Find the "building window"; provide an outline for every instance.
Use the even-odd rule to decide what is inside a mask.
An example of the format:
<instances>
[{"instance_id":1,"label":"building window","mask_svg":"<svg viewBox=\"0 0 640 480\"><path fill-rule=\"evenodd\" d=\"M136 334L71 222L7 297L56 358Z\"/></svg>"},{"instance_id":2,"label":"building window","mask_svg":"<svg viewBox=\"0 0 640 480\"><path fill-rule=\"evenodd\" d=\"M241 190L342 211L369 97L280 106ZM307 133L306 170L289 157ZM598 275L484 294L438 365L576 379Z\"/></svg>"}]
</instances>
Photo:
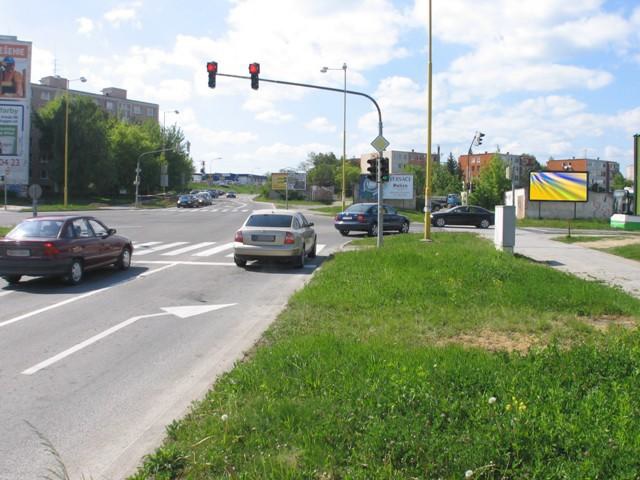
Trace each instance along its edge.
<instances>
[{"instance_id":1,"label":"building window","mask_svg":"<svg viewBox=\"0 0 640 480\"><path fill-rule=\"evenodd\" d=\"M147 116L152 117L154 116L154 109L150 107L148 107L147 110Z\"/></svg>"},{"instance_id":2,"label":"building window","mask_svg":"<svg viewBox=\"0 0 640 480\"><path fill-rule=\"evenodd\" d=\"M48 171L44 169L43 168L40 172L40 179L43 180L48 180Z\"/></svg>"},{"instance_id":3,"label":"building window","mask_svg":"<svg viewBox=\"0 0 640 480\"><path fill-rule=\"evenodd\" d=\"M40 98L43 100L49 101L51 97L50 94L50 92L46 91L42 91L40 94Z\"/></svg>"},{"instance_id":4,"label":"building window","mask_svg":"<svg viewBox=\"0 0 640 480\"><path fill-rule=\"evenodd\" d=\"M141 107L138 105L134 105L133 110L134 114L138 114L137 115L141 114Z\"/></svg>"},{"instance_id":5,"label":"building window","mask_svg":"<svg viewBox=\"0 0 640 480\"><path fill-rule=\"evenodd\" d=\"M114 110L114 103L111 101L107 101L106 104L106 109L111 111Z\"/></svg>"}]
</instances>

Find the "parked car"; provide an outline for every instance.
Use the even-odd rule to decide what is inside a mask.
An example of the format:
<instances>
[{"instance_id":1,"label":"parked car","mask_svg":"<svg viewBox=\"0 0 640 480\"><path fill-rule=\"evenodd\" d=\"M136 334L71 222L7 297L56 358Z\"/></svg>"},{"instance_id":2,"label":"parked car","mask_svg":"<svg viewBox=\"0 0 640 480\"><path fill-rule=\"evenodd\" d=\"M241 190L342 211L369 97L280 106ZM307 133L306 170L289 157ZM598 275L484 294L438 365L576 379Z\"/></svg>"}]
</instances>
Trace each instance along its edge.
<instances>
[{"instance_id":1,"label":"parked car","mask_svg":"<svg viewBox=\"0 0 640 480\"><path fill-rule=\"evenodd\" d=\"M110 265L114 265L121 270L129 269L134 246L130 240L116 234L116 230L108 227L96 218L89 216L42 216L24 220L11 230L0 242L0 275L11 284L17 284L23 276L61 276L67 283L78 284L82 279L85 271Z\"/></svg>"},{"instance_id":2,"label":"parked car","mask_svg":"<svg viewBox=\"0 0 640 480\"><path fill-rule=\"evenodd\" d=\"M304 266L306 258L316 258L317 236L313 227L314 223L308 221L302 213L289 210L275 210L258 210L249 215L240 229L236 232L234 240L234 260L237 266L245 267L248 260L278 259L290 261L296 266L300 268Z\"/></svg>"},{"instance_id":3,"label":"parked car","mask_svg":"<svg viewBox=\"0 0 640 480\"><path fill-rule=\"evenodd\" d=\"M357 203L350 206L343 212L337 214L334 221L334 226L342 235L346 236L352 231L359 231L366 232L371 236L376 236L378 233L378 208L377 203ZM392 231L396 230L403 234L409 232L410 222L409 218L398 213L395 208L388 205L383 205L383 226L384 231Z\"/></svg>"},{"instance_id":4,"label":"parked car","mask_svg":"<svg viewBox=\"0 0 640 480\"><path fill-rule=\"evenodd\" d=\"M198 202L195 196L196 195L187 194L189 195L181 195L178 199L176 204L177 208L191 208L198 207Z\"/></svg>"},{"instance_id":5,"label":"parked car","mask_svg":"<svg viewBox=\"0 0 640 480\"><path fill-rule=\"evenodd\" d=\"M228 191L230 192L227 192L226 197L227 198L236 198L236 193L232 191Z\"/></svg>"},{"instance_id":6,"label":"parked car","mask_svg":"<svg viewBox=\"0 0 640 480\"><path fill-rule=\"evenodd\" d=\"M431 224L438 227L443 227L446 225L470 225L482 228L487 228L495 223L494 213L478 206L458 206L451 208L438 211L431 214Z\"/></svg>"}]
</instances>

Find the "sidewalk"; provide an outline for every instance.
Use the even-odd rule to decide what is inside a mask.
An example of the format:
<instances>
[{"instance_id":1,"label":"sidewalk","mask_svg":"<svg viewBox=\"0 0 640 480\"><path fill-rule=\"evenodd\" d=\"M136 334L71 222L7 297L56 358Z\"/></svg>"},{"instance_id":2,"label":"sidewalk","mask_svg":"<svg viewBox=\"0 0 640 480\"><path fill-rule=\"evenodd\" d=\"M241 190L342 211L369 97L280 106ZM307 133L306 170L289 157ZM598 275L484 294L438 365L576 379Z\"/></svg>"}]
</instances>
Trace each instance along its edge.
<instances>
[{"instance_id":1,"label":"sidewalk","mask_svg":"<svg viewBox=\"0 0 640 480\"><path fill-rule=\"evenodd\" d=\"M514 252L518 254L588 280L600 281L612 286L616 286L635 297L640 298L640 262L628 259L593 249L552 240L550 239L561 235L557 234L546 234L527 229L519 228L516 232L516 241ZM493 233L492 229L489 233ZM491 238L493 242L493 234Z\"/></svg>"}]
</instances>

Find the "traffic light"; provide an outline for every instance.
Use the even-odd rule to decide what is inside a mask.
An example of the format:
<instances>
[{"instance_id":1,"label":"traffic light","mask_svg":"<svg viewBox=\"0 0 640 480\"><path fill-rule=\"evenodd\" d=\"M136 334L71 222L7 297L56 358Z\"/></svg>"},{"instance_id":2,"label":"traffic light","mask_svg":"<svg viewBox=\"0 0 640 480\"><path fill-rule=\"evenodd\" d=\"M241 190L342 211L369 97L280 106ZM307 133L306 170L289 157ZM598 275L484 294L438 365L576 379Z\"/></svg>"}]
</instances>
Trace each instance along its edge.
<instances>
[{"instance_id":1,"label":"traffic light","mask_svg":"<svg viewBox=\"0 0 640 480\"><path fill-rule=\"evenodd\" d=\"M251 88L255 90L259 89L259 82L260 64L258 63L253 63L249 65L249 72L251 76Z\"/></svg>"},{"instance_id":2,"label":"traffic light","mask_svg":"<svg viewBox=\"0 0 640 480\"><path fill-rule=\"evenodd\" d=\"M483 133L479 132L477 136L477 146L478 146L482 145L483 137L486 135Z\"/></svg>"},{"instance_id":3,"label":"traffic light","mask_svg":"<svg viewBox=\"0 0 640 480\"><path fill-rule=\"evenodd\" d=\"M208 83L209 88L215 88L216 84L216 77L218 66L217 62L213 61L209 61L211 62L207 62L208 82Z\"/></svg>"},{"instance_id":4,"label":"traffic light","mask_svg":"<svg viewBox=\"0 0 640 480\"><path fill-rule=\"evenodd\" d=\"M389 159L387 158L381 158L381 181L384 182L388 182L390 178L389 165Z\"/></svg>"},{"instance_id":5,"label":"traffic light","mask_svg":"<svg viewBox=\"0 0 640 480\"><path fill-rule=\"evenodd\" d=\"M370 165L367 169L368 173L367 177L368 179L373 181L377 181L377 158L371 158L366 161Z\"/></svg>"}]
</instances>

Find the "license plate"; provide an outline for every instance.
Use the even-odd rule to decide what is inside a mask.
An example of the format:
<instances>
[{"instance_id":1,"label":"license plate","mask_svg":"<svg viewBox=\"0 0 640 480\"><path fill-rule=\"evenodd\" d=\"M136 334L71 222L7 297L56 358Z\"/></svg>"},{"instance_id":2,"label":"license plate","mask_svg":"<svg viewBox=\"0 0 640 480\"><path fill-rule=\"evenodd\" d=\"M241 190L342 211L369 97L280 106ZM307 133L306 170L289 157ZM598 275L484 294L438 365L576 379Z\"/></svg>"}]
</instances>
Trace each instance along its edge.
<instances>
[{"instance_id":1,"label":"license plate","mask_svg":"<svg viewBox=\"0 0 640 480\"><path fill-rule=\"evenodd\" d=\"M342 220L351 220L354 218L350 216L344 216L343 215Z\"/></svg>"},{"instance_id":2,"label":"license plate","mask_svg":"<svg viewBox=\"0 0 640 480\"><path fill-rule=\"evenodd\" d=\"M273 235L253 235L252 238L253 241L264 242L274 242L275 240L275 236Z\"/></svg>"},{"instance_id":3,"label":"license plate","mask_svg":"<svg viewBox=\"0 0 640 480\"><path fill-rule=\"evenodd\" d=\"M20 257L26 257L30 256L30 251L27 249L8 249L6 250L6 254L7 256Z\"/></svg>"}]
</instances>

